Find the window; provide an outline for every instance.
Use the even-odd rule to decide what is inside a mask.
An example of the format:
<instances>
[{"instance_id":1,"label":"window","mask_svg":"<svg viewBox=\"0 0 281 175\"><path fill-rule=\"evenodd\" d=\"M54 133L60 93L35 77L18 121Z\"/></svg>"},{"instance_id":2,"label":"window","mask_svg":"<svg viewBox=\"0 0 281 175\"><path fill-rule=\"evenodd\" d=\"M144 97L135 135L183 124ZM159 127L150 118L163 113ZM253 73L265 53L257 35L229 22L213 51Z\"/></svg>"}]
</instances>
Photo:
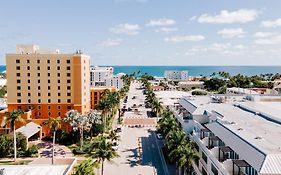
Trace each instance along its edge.
<instances>
[{"instance_id":1,"label":"window","mask_svg":"<svg viewBox=\"0 0 281 175\"><path fill-rule=\"evenodd\" d=\"M18 95L20 98L21 94L22 93L17 93L17 97Z\"/></svg>"},{"instance_id":2,"label":"window","mask_svg":"<svg viewBox=\"0 0 281 175\"><path fill-rule=\"evenodd\" d=\"M30 66L27 66L27 70L30 70Z\"/></svg>"},{"instance_id":3,"label":"window","mask_svg":"<svg viewBox=\"0 0 281 175\"><path fill-rule=\"evenodd\" d=\"M48 86L48 90L51 90L51 86Z\"/></svg>"},{"instance_id":4,"label":"window","mask_svg":"<svg viewBox=\"0 0 281 175\"><path fill-rule=\"evenodd\" d=\"M20 77L20 73L15 74L18 76L16 77Z\"/></svg>"},{"instance_id":5,"label":"window","mask_svg":"<svg viewBox=\"0 0 281 175\"><path fill-rule=\"evenodd\" d=\"M30 73L27 73L27 76L30 77Z\"/></svg>"},{"instance_id":6,"label":"window","mask_svg":"<svg viewBox=\"0 0 281 175\"><path fill-rule=\"evenodd\" d=\"M59 106L58 104L57 109L60 110L61 108L60 104Z\"/></svg>"},{"instance_id":7,"label":"window","mask_svg":"<svg viewBox=\"0 0 281 175\"><path fill-rule=\"evenodd\" d=\"M50 60L47 60L48 65L50 62Z\"/></svg>"},{"instance_id":8,"label":"window","mask_svg":"<svg viewBox=\"0 0 281 175\"><path fill-rule=\"evenodd\" d=\"M60 90L60 86L58 86L58 90Z\"/></svg>"},{"instance_id":9,"label":"window","mask_svg":"<svg viewBox=\"0 0 281 175\"><path fill-rule=\"evenodd\" d=\"M72 75L69 73L67 73L67 77L70 77Z\"/></svg>"},{"instance_id":10,"label":"window","mask_svg":"<svg viewBox=\"0 0 281 175\"><path fill-rule=\"evenodd\" d=\"M48 116L50 117L51 116L51 112L48 112Z\"/></svg>"},{"instance_id":11,"label":"window","mask_svg":"<svg viewBox=\"0 0 281 175\"><path fill-rule=\"evenodd\" d=\"M17 86L17 90L21 90L21 86Z\"/></svg>"},{"instance_id":12,"label":"window","mask_svg":"<svg viewBox=\"0 0 281 175\"><path fill-rule=\"evenodd\" d=\"M48 96L51 96L51 93L48 93Z\"/></svg>"},{"instance_id":13,"label":"window","mask_svg":"<svg viewBox=\"0 0 281 175\"><path fill-rule=\"evenodd\" d=\"M71 80L67 80L67 83L71 83Z\"/></svg>"},{"instance_id":14,"label":"window","mask_svg":"<svg viewBox=\"0 0 281 175\"><path fill-rule=\"evenodd\" d=\"M37 107L39 111L40 109L41 111L41 106L40 105Z\"/></svg>"},{"instance_id":15,"label":"window","mask_svg":"<svg viewBox=\"0 0 281 175\"><path fill-rule=\"evenodd\" d=\"M40 70L40 66L37 66L37 70Z\"/></svg>"},{"instance_id":16,"label":"window","mask_svg":"<svg viewBox=\"0 0 281 175\"><path fill-rule=\"evenodd\" d=\"M50 79L48 79L48 83L51 83Z\"/></svg>"},{"instance_id":17,"label":"window","mask_svg":"<svg viewBox=\"0 0 281 175\"><path fill-rule=\"evenodd\" d=\"M38 103L41 103L41 99L38 99Z\"/></svg>"},{"instance_id":18,"label":"window","mask_svg":"<svg viewBox=\"0 0 281 175\"><path fill-rule=\"evenodd\" d=\"M37 63L40 63L40 60L37 60Z\"/></svg>"},{"instance_id":19,"label":"window","mask_svg":"<svg viewBox=\"0 0 281 175\"><path fill-rule=\"evenodd\" d=\"M50 70L50 66L47 66L47 70Z\"/></svg>"},{"instance_id":20,"label":"window","mask_svg":"<svg viewBox=\"0 0 281 175\"><path fill-rule=\"evenodd\" d=\"M30 63L30 60L27 60L27 63Z\"/></svg>"},{"instance_id":21,"label":"window","mask_svg":"<svg viewBox=\"0 0 281 175\"><path fill-rule=\"evenodd\" d=\"M28 99L28 103L31 103L31 99Z\"/></svg>"},{"instance_id":22,"label":"window","mask_svg":"<svg viewBox=\"0 0 281 175\"><path fill-rule=\"evenodd\" d=\"M37 76L40 77L40 73L37 73Z\"/></svg>"},{"instance_id":23,"label":"window","mask_svg":"<svg viewBox=\"0 0 281 175\"><path fill-rule=\"evenodd\" d=\"M41 96L41 93L38 93L38 96Z\"/></svg>"},{"instance_id":24,"label":"window","mask_svg":"<svg viewBox=\"0 0 281 175\"><path fill-rule=\"evenodd\" d=\"M49 111L51 108L51 106L49 104L47 108L48 108Z\"/></svg>"},{"instance_id":25,"label":"window","mask_svg":"<svg viewBox=\"0 0 281 175\"><path fill-rule=\"evenodd\" d=\"M60 83L60 80L58 80L58 83Z\"/></svg>"},{"instance_id":26,"label":"window","mask_svg":"<svg viewBox=\"0 0 281 175\"><path fill-rule=\"evenodd\" d=\"M38 90L42 89L40 88L42 87L38 86Z\"/></svg>"},{"instance_id":27,"label":"window","mask_svg":"<svg viewBox=\"0 0 281 175\"><path fill-rule=\"evenodd\" d=\"M31 89L29 85L28 88L29 91Z\"/></svg>"},{"instance_id":28,"label":"window","mask_svg":"<svg viewBox=\"0 0 281 175\"><path fill-rule=\"evenodd\" d=\"M60 60L57 60L58 65L60 62Z\"/></svg>"},{"instance_id":29,"label":"window","mask_svg":"<svg viewBox=\"0 0 281 175\"><path fill-rule=\"evenodd\" d=\"M22 109L22 107L20 106L18 106L18 109Z\"/></svg>"},{"instance_id":30,"label":"window","mask_svg":"<svg viewBox=\"0 0 281 175\"><path fill-rule=\"evenodd\" d=\"M20 60L18 59L17 58L16 63L20 63Z\"/></svg>"},{"instance_id":31,"label":"window","mask_svg":"<svg viewBox=\"0 0 281 175\"><path fill-rule=\"evenodd\" d=\"M67 109L70 110L71 108L71 106L67 106Z\"/></svg>"},{"instance_id":32,"label":"window","mask_svg":"<svg viewBox=\"0 0 281 175\"><path fill-rule=\"evenodd\" d=\"M70 64L70 60L66 60L66 63Z\"/></svg>"},{"instance_id":33,"label":"window","mask_svg":"<svg viewBox=\"0 0 281 175\"><path fill-rule=\"evenodd\" d=\"M71 93L67 93L67 96L71 96Z\"/></svg>"},{"instance_id":34,"label":"window","mask_svg":"<svg viewBox=\"0 0 281 175\"><path fill-rule=\"evenodd\" d=\"M28 96L31 96L31 93L28 93Z\"/></svg>"},{"instance_id":35,"label":"window","mask_svg":"<svg viewBox=\"0 0 281 175\"><path fill-rule=\"evenodd\" d=\"M48 103L51 103L51 99L48 99Z\"/></svg>"},{"instance_id":36,"label":"window","mask_svg":"<svg viewBox=\"0 0 281 175\"><path fill-rule=\"evenodd\" d=\"M58 103L61 103L61 99L58 99Z\"/></svg>"},{"instance_id":37,"label":"window","mask_svg":"<svg viewBox=\"0 0 281 175\"><path fill-rule=\"evenodd\" d=\"M57 76L60 77L60 73L57 73Z\"/></svg>"},{"instance_id":38,"label":"window","mask_svg":"<svg viewBox=\"0 0 281 175\"><path fill-rule=\"evenodd\" d=\"M20 81L18 78L17 83L21 83L21 79Z\"/></svg>"},{"instance_id":39,"label":"window","mask_svg":"<svg viewBox=\"0 0 281 175\"><path fill-rule=\"evenodd\" d=\"M58 96L61 96L61 93L58 93Z\"/></svg>"},{"instance_id":40,"label":"window","mask_svg":"<svg viewBox=\"0 0 281 175\"><path fill-rule=\"evenodd\" d=\"M61 114L62 113L58 112L58 116L61 116Z\"/></svg>"},{"instance_id":41,"label":"window","mask_svg":"<svg viewBox=\"0 0 281 175\"><path fill-rule=\"evenodd\" d=\"M27 81L29 84L31 82L29 78Z\"/></svg>"},{"instance_id":42,"label":"window","mask_svg":"<svg viewBox=\"0 0 281 175\"><path fill-rule=\"evenodd\" d=\"M71 103L71 99L67 99L67 103Z\"/></svg>"},{"instance_id":43,"label":"window","mask_svg":"<svg viewBox=\"0 0 281 175\"><path fill-rule=\"evenodd\" d=\"M204 152L202 152L202 158L205 162L207 164L208 163L208 159Z\"/></svg>"},{"instance_id":44,"label":"window","mask_svg":"<svg viewBox=\"0 0 281 175\"><path fill-rule=\"evenodd\" d=\"M70 66L67 66L67 70L70 70Z\"/></svg>"},{"instance_id":45,"label":"window","mask_svg":"<svg viewBox=\"0 0 281 175\"><path fill-rule=\"evenodd\" d=\"M67 90L71 90L71 86L67 86Z\"/></svg>"},{"instance_id":46,"label":"window","mask_svg":"<svg viewBox=\"0 0 281 175\"><path fill-rule=\"evenodd\" d=\"M40 80L38 80L38 83L40 83Z\"/></svg>"},{"instance_id":47,"label":"window","mask_svg":"<svg viewBox=\"0 0 281 175\"><path fill-rule=\"evenodd\" d=\"M20 66L16 66L16 70L20 70Z\"/></svg>"},{"instance_id":48,"label":"window","mask_svg":"<svg viewBox=\"0 0 281 175\"><path fill-rule=\"evenodd\" d=\"M17 103L21 103L21 99L17 99Z\"/></svg>"},{"instance_id":49,"label":"window","mask_svg":"<svg viewBox=\"0 0 281 175\"><path fill-rule=\"evenodd\" d=\"M60 66L57 66L57 70L60 70Z\"/></svg>"},{"instance_id":50,"label":"window","mask_svg":"<svg viewBox=\"0 0 281 175\"><path fill-rule=\"evenodd\" d=\"M50 73L48 73L47 76L50 77Z\"/></svg>"},{"instance_id":51,"label":"window","mask_svg":"<svg viewBox=\"0 0 281 175\"><path fill-rule=\"evenodd\" d=\"M218 175L218 171L214 165L212 163L211 165L211 169L214 175Z\"/></svg>"}]
</instances>

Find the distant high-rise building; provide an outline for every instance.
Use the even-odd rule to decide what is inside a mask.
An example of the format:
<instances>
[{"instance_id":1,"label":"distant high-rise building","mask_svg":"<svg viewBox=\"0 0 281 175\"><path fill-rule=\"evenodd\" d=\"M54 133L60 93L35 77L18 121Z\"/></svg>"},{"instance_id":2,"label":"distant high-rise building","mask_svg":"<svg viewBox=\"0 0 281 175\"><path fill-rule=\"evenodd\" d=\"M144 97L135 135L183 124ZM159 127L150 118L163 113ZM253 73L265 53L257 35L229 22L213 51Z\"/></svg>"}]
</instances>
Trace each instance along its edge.
<instances>
[{"instance_id":1,"label":"distant high-rise building","mask_svg":"<svg viewBox=\"0 0 281 175\"><path fill-rule=\"evenodd\" d=\"M124 85L123 79L121 78L125 75L124 73L120 73L116 75L113 74L113 67L101 67L95 66L90 68L90 74L91 86L112 86L118 89L121 89Z\"/></svg>"},{"instance_id":2,"label":"distant high-rise building","mask_svg":"<svg viewBox=\"0 0 281 175\"><path fill-rule=\"evenodd\" d=\"M31 121L35 123L40 124L50 117L64 117L66 112L72 109L77 110L83 114L90 110L90 60L89 56L85 55L78 51L74 54L60 54L58 50L54 51L40 50L38 46L34 45L18 45L16 51L16 53L6 54L7 78L8 111L19 109L25 111L24 117L27 121ZM48 134L49 129L43 128L43 134ZM63 126L68 127L64 123Z\"/></svg>"},{"instance_id":3,"label":"distant high-rise building","mask_svg":"<svg viewBox=\"0 0 281 175\"><path fill-rule=\"evenodd\" d=\"M168 70L170 71L165 71L164 76L167 79L165 80L172 81L184 81L188 79L188 71L178 71Z\"/></svg>"}]
</instances>

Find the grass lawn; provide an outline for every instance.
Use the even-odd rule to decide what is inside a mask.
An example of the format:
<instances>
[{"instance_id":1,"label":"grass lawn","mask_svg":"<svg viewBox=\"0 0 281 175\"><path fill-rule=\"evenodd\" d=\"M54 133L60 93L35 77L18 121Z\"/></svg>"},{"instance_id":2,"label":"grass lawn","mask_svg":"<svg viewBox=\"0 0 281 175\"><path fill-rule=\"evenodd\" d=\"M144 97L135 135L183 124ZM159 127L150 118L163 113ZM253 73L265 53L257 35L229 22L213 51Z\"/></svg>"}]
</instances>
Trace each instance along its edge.
<instances>
[{"instance_id":1,"label":"grass lawn","mask_svg":"<svg viewBox=\"0 0 281 175\"><path fill-rule=\"evenodd\" d=\"M31 162L33 161L31 160L21 160L19 161L15 161L17 162L11 161L0 161L0 165L26 165L30 163Z\"/></svg>"}]
</instances>

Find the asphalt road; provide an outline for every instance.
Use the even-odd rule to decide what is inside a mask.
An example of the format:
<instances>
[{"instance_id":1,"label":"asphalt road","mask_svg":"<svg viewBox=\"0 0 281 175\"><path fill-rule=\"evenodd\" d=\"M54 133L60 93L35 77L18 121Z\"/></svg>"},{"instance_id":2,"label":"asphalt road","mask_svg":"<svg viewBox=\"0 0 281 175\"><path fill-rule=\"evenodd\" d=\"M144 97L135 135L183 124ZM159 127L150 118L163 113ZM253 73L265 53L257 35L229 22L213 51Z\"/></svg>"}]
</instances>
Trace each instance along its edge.
<instances>
[{"instance_id":1,"label":"asphalt road","mask_svg":"<svg viewBox=\"0 0 281 175\"><path fill-rule=\"evenodd\" d=\"M163 160L161 158L160 151L157 145L158 140L155 134L155 127L134 127L122 126L122 132L120 132L120 140L118 150L119 157L114 159L112 163L106 162L105 165L104 175L121 175L125 174L132 175L165 175L165 165L162 164ZM143 94L142 95L142 90L138 89L141 83L133 83L130 88L128 100L127 105L126 103L127 108L135 104L142 104L145 98ZM150 110L143 107L137 108L140 112L139 117L144 118L148 118L146 110ZM138 114L133 114L132 111L124 114L125 119ZM134 99L132 99L133 96L138 96Z\"/></svg>"}]
</instances>

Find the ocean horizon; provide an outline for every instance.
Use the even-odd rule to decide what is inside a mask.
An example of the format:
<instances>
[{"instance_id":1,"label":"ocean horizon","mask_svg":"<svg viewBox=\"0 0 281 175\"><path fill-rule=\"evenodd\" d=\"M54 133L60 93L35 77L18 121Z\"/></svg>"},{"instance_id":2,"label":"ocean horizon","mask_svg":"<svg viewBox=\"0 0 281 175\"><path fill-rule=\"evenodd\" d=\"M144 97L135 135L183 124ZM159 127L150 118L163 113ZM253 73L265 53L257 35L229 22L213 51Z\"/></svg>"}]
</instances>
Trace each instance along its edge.
<instances>
[{"instance_id":1,"label":"ocean horizon","mask_svg":"<svg viewBox=\"0 0 281 175\"><path fill-rule=\"evenodd\" d=\"M158 77L164 76L165 69L166 70L178 70L182 71L184 70L188 71L188 75L193 76L209 76L214 72L224 71L229 73L232 75L241 74L249 76L256 75L271 73L275 74L276 73L280 73L281 75L281 66L115 66L107 65L105 66L110 66L114 68L114 74L120 73L124 73L129 74L131 73L140 71L141 75L146 73L155 76L160 76ZM1 64L0 68L0 72L2 72L6 70L6 66Z\"/></svg>"}]
</instances>

